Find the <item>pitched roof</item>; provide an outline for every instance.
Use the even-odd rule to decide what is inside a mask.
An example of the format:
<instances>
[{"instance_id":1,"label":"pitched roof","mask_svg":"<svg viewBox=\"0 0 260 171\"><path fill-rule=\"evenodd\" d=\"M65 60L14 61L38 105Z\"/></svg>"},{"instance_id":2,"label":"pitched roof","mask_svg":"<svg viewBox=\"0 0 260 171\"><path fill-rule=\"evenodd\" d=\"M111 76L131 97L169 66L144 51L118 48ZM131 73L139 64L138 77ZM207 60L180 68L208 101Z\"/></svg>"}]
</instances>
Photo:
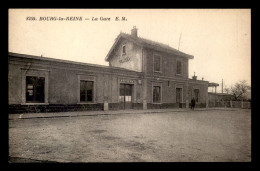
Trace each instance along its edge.
<instances>
[{"instance_id":1,"label":"pitched roof","mask_svg":"<svg viewBox=\"0 0 260 171\"><path fill-rule=\"evenodd\" d=\"M219 84L218 83L210 82L208 85L208 87L212 87L219 86Z\"/></svg>"},{"instance_id":2,"label":"pitched roof","mask_svg":"<svg viewBox=\"0 0 260 171\"><path fill-rule=\"evenodd\" d=\"M138 73L140 73L135 71L123 68L117 67L107 66L95 64L86 63L82 62L78 62L67 60L53 58L47 57L43 57L34 55L20 54L21 53L8 52L8 56L11 57L16 57L30 59L38 60L42 61L57 62L61 63L68 64L80 65L88 67L104 68L104 69L125 71Z\"/></svg>"},{"instance_id":3,"label":"pitched roof","mask_svg":"<svg viewBox=\"0 0 260 171\"><path fill-rule=\"evenodd\" d=\"M195 58L193 57L195 56L190 55L173 48L168 45L161 43L150 40L144 38L132 36L132 35L125 33L120 33L115 40L115 41L109 52L106 57L105 60L108 61L113 50L120 38L124 38L133 42L134 42L139 45L142 46L156 50L160 51L177 55L191 59Z\"/></svg>"}]
</instances>

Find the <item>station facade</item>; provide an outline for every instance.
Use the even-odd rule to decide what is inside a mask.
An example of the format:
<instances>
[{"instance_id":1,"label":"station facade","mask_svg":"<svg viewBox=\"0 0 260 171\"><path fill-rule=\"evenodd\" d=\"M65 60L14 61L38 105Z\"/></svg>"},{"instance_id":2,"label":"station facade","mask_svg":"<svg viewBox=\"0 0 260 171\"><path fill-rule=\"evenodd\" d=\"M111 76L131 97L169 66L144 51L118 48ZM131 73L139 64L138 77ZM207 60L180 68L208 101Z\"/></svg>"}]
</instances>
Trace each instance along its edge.
<instances>
[{"instance_id":1,"label":"station facade","mask_svg":"<svg viewBox=\"0 0 260 171\"><path fill-rule=\"evenodd\" d=\"M192 98L195 98L197 107L208 107L208 90L209 82L204 80L198 80L194 75L192 79L188 78L189 60L195 58L192 56L177 50L167 45L138 37L137 27L131 30L131 34L119 33L105 59L109 64L109 66L98 65L68 61L44 57L14 53L9 52L8 61L9 70L8 77L9 113L42 112L72 111L77 110L109 110L132 109L184 108L188 107Z\"/></svg>"}]
</instances>

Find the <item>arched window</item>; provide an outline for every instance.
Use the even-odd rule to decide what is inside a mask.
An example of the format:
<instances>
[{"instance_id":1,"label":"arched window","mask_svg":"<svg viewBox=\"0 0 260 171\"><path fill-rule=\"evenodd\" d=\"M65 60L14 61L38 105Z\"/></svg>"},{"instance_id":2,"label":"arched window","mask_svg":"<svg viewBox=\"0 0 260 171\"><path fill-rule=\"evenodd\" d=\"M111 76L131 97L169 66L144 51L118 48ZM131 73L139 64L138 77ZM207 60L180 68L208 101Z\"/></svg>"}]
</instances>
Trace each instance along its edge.
<instances>
[{"instance_id":1,"label":"arched window","mask_svg":"<svg viewBox=\"0 0 260 171\"><path fill-rule=\"evenodd\" d=\"M122 48L122 55L126 55L126 45L123 45Z\"/></svg>"}]
</instances>

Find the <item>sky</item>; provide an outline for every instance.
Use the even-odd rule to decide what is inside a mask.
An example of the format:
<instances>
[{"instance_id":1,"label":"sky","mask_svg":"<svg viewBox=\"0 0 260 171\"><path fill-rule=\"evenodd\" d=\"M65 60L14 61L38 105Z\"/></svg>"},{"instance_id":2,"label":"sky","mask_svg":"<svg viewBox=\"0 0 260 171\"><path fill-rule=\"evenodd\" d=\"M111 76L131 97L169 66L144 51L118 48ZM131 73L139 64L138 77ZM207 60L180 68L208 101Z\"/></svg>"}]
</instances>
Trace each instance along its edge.
<instances>
[{"instance_id":1,"label":"sky","mask_svg":"<svg viewBox=\"0 0 260 171\"><path fill-rule=\"evenodd\" d=\"M221 83L223 78L224 88L229 87L241 80L245 80L251 85L251 9L9 9L9 25L8 42L9 52L12 52L67 60L108 66L108 62L104 61L106 56L113 44L115 39L120 32L130 33L134 25L138 30L138 36L148 39L166 44L183 52L194 56L194 59L189 60L189 78L193 77L194 71L199 81L203 77L206 81L218 83L217 91L221 93ZM66 17L82 17L81 21L66 20ZM56 20L40 20L40 18L45 19L48 17L56 17ZM100 18L111 18L105 21ZM117 16L121 21L115 21ZM121 20L123 16L127 20ZM91 20L96 17L98 20Z\"/></svg>"}]
</instances>

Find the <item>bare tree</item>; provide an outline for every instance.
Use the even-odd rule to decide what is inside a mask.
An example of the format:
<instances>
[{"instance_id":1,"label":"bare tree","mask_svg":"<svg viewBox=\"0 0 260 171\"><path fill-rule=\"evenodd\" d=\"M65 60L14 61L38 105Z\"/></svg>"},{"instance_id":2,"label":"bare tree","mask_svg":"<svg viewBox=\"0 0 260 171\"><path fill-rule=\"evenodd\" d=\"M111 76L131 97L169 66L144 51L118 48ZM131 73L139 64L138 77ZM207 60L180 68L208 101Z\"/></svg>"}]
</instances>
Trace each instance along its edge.
<instances>
[{"instance_id":1,"label":"bare tree","mask_svg":"<svg viewBox=\"0 0 260 171\"><path fill-rule=\"evenodd\" d=\"M230 88L226 87L225 86L224 91L225 93L230 94L231 92Z\"/></svg>"},{"instance_id":2,"label":"bare tree","mask_svg":"<svg viewBox=\"0 0 260 171\"><path fill-rule=\"evenodd\" d=\"M244 81L240 81L235 84L235 85L230 87L230 92L233 96L234 100L246 100L248 96L249 92L251 89L252 88L248 85L247 81L243 80Z\"/></svg>"}]
</instances>

